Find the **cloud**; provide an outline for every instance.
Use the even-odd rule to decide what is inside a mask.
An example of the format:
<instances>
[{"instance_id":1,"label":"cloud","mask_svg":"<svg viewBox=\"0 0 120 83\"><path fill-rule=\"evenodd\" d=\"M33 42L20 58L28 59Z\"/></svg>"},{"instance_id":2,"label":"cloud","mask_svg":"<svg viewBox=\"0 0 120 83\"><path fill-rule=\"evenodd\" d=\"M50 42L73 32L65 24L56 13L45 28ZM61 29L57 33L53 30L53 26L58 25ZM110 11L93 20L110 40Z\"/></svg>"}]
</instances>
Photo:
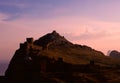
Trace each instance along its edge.
<instances>
[{"instance_id":1,"label":"cloud","mask_svg":"<svg viewBox=\"0 0 120 83\"><path fill-rule=\"evenodd\" d=\"M65 15L63 14L67 13L68 9L67 7L66 9L67 5L72 1L66 1L56 0L58 1L54 0L50 1L46 0L33 0L35 1L31 0L19 0L21 1L15 0L11 1L7 0L7 1L0 0L0 12L6 14L10 15L9 16L9 19L4 20L7 21L9 21L18 19L22 17L38 18L38 17L43 19L44 18L51 18L56 16L56 17L61 15Z\"/></svg>"},{"instance_id":2,"label":"cloud","mask_svg":"<svg viewBox=\"0 0 120 83\"><path fill-rule=\"evenodd\" d=\"M98 40L106 38L111 36L111 34L106 31L102 30L98 31L95 30L95 32L93 28L92 27L89 31L86 27L85 31L81 32L79 33L81 34L76 34L75 32L73 33L65 33L64 35L70 39L70 40L75 41L87 41L85 40L89 41L94 40Z\"/></svg>"},{"instance_id":3,"label":"cloud","mask_svg":"<svg viewBox=\"0 0 120 83\"><path fill-rule=\"evenodd\" d=\"M117 22L115 21L119 22L119 13L120 15L119 8L120 7L119 5L120 1L111 1L113 0L107 1L109 0L103 1L104 0L98 1L93 1L95 0L89 1L90 0L84 1L78 1L68 0L70 1L62 0L64 1L59 0L55 1L57 0L48 1L50 0L20 0L11 0L13 1L7 0L0 0L0 12L2 13L9 14L9 19L5 20L6 21L22 18L20 17L28 17L26 16L33 18L38 18L38 17L43 19L46 18L50 18L60 16L69 16L71 15L84 17L91 18L97 20L106 21Z\"/></svg>"},{"instance_id":4,"label":"cloud","mask_svg":"<svg viewBox=\"0 0 120 83\"><path fill-rule=\"evenodd\" d=\"M73 37L77 40L89 40L94 39L92 40L104 38L108 36L109 36L107 32L105 31L93 32L86 31L88 32L83 32L85 33L78 35L80 36L75 36Z\"/></svg>"},{"instance_id":5,"label":"cloud","mask_svg":"<svg viewBox=\"0 0 120 83\"><path fill-rule=\"evenodd\" d=\"M1 13L0 14L0 21L2 21L8 18L9 16L5 14Z\"/></svg>"},{"instance_id":6,"label":"cloud","mask_svg":"<svg viewBox=\"0 0 120 83\"><path fill-rule=\"evenodd\" d=\"M0 0L0 6L4 6L15 7L21 8L25 8L29 5L19 2L11 1L9 3L9 0L7 1L3 2L5 1L1 2ZM19 0L17 0L17 1L18 1Z\"/></svg>"}]
</instances>

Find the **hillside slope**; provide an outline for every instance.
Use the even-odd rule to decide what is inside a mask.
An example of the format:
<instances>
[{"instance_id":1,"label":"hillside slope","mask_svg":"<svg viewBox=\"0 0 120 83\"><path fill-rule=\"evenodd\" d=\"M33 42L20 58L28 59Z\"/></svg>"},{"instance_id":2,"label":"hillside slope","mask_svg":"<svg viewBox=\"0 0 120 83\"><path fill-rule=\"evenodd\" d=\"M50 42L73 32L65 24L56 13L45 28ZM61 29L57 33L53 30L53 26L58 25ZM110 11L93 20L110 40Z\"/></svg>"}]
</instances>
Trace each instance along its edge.
<instances>
[{"instance_id":1,"label":"hillside slope","mask_svg":"<svg viewBox=\"0 0 120 83\"><path fill-rule=\"evenodd\" d=\"M72 79L71 80L71 81L75 81L77 78L88 81L89 82L81 82L79 79L78 82L85 83L89 83L90 80L92 83L95 83L101 80L98 79L98 78L103 79L104 75L105 77L105 81L109 78L113 80L113 78L112 77L113 76L119 76L115 74L112 73L114 72L118 72L119 69L118 69L114 71L115 66L119 67L119 63L120 61L106 56L101 52L94 49L85 45L80 45L74 44L72 43L55 31L51 32L53 33L49 33L41 37L37 40L34 41L33 38L27 38L25 42L24 43L20 43L20 47L15 53L9 64L8 68L6 71L5 76L9 79L16 82L17 80L17 82L22 80L22 82L29 81L30 79L34 81L35 79L35 81L39 80L40 81L46 79L49 81L45 83L49 83L51 79L51 78L55 80L61 81L64 80L69 81L68 78ZM105 73L107 74L108 72L107 71L111 72L110 75L112 75L111 77L110 78L109 76L104 74ZM86 77L87 78L83 78L82 76L83 72ZM65 78L63 78L60 80L62 78L58 75L63 76L65 75ZM96 75L101 75L100 77L96 78ZM50 82L53 83L63 83L61 82ZM80 72L78 74L74 73L76 72ZM92 81L97 81L95 82L93 82ZM102 83L102 80L101 82L98 83ZM29 82L32 83L34 82ZM69 83L71 82L66 82ZM50 74L50 78L49 76Z\"/></svg>"}]
</instances>

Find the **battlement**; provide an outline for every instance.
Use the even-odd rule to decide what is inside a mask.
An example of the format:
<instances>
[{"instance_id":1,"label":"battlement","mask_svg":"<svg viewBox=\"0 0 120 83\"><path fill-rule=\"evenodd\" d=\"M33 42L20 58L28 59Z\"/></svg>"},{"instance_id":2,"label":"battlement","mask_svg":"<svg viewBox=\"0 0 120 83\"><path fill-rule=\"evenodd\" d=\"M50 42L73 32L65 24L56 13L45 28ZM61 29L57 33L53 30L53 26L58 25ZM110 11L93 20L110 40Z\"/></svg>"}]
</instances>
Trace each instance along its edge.
<instances>
[{"instance_id":1,"label":"battlement","mask_svg":"<svg viewBox=\"0 0 120 83\"><path fill-rule=\"evenodd\" d=\"M27 42L32 44L34 40L31 36L31 38L26 38L26 40Z\"/></svg>"},{"instance_id":2,"label":"battlement","mask_svg":"<svg viewBox=\"0 0 120 83\"><path fill-rule=\"evenodd\" d=\"M27 48L27 44L24 43L20 43L20 49L25 48Z\"/></svg>"}]
</instances>

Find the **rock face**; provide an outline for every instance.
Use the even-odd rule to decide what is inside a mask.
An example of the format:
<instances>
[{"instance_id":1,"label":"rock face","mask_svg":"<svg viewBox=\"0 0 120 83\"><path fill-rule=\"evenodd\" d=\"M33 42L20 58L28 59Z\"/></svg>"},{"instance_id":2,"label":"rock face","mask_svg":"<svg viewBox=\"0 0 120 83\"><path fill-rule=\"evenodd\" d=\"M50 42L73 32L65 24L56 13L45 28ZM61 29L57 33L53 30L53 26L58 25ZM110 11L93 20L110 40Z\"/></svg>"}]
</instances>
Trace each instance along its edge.
<instances>
[{"instance_id":1,"label":"rock face","mask_svg":"<svg viewBox=\"0 0 120 83\"><path fill-rule=\"evenodd\" d=\"M5 75L8 79L10 81L18 83L22 83L29 82L29 83L38 82L50 83L63 83L65 82L60 82L62 80L58 79L54 78L55 79L51 78L56 76L56 73L48 78L50 74L45 72L66 72L74 70L78 69L76 70L78 71L80 67L81 66L72 66L74 65L87 64L92 63L92 65L97 62L101 64L105 63L110 64L109 60L108 58L106 62L106 58L102 52L95 50L90 47L83 45L84 46L80 45L74 44L70 42L62 36L61 36L55 31L51 32L53 33L49 33L35 41L34 40L33 38L27 38L25 42L24 43L20 43L20 48L17 50L16 51L12 59L11 60L7 70L6 71ZM58 77L60 78L59 75ZM73 69L71 68L73 67ZM65 75L67 75L66 73ZM61 79L63 79L62 77ZM60 81L58 82L56 81ZM69 81L68 83L70 83ZM83 68L84 70L84 67Z\"/></svg>"},{"instance_id":2,"label":"rock face","mask_svg":"<svg viewBox=\"0 0 120 83\"><path fill-rule=\"evenodd\" d=\"M35 41L34 44L40 46L44 47L42 48L44 49L48 49L49 47L54 45L55 46L67 45L68 46L72 46L74 45L63 37L65 36L60 36L59 33L58 33L55 31L51 32L53 33L49 33Z\"/></svg>"},{"instance_id":3,"label":"rock face","mask_svg":"<svg viewBox=\"0 0 120 83\"><path fill-rule=\"evenodd\" d=\"M115 50L114 50L110 52L109 56L113 58L120 58L120 52L119 52Z\"/></svg>"}]
</instances>

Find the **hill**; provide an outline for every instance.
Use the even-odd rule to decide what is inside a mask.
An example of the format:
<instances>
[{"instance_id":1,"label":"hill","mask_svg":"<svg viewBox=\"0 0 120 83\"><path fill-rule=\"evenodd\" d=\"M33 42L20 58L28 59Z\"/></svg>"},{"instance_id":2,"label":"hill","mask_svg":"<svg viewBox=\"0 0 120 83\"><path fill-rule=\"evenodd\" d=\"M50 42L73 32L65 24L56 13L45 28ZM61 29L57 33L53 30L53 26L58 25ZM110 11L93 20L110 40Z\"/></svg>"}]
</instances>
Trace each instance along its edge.
<instances>
[{"instance_id":1,"label":"hill","mask_svg":"<svg viewBox=\"0 0 120 83\"><path fill-rule=\"evenodd\" d=\"M113 81L113 77L117 77L116 78L118 82L119 76L116 72L118 72L119 64L118 64L120 61L118 60L116 60L110 57L105 56L102 52L96 50L88 46L84 45L73 44L72 42L68 41L65 37L60 35L60 34L55 31L51 32L53 33L49 33L41 37L37 40L35 40L32 38L27 38L25 42L24 43L20 43L20 47L15 53L9 64L7 71L6 69L5 77L7 77L9 81L14 82L20 83L25 82L23 83L27 82L31 83L35 82L54 83L98 83L102 83L107 81ZM108 74L109 71L110 75L110 77Z\"/></svg>"},{"instance_id":2,"label":"hill","mask_svg":"<svg viewBox=\"0 0 120 83\"><path fill-rule=\"evenodd\" d=\"M116 59L118 58L119 60L120 56L120 52L119 52L115 50L114 50L110 52L109 56L113 58L117 58Z\"/></svg>"}]
</instances>

